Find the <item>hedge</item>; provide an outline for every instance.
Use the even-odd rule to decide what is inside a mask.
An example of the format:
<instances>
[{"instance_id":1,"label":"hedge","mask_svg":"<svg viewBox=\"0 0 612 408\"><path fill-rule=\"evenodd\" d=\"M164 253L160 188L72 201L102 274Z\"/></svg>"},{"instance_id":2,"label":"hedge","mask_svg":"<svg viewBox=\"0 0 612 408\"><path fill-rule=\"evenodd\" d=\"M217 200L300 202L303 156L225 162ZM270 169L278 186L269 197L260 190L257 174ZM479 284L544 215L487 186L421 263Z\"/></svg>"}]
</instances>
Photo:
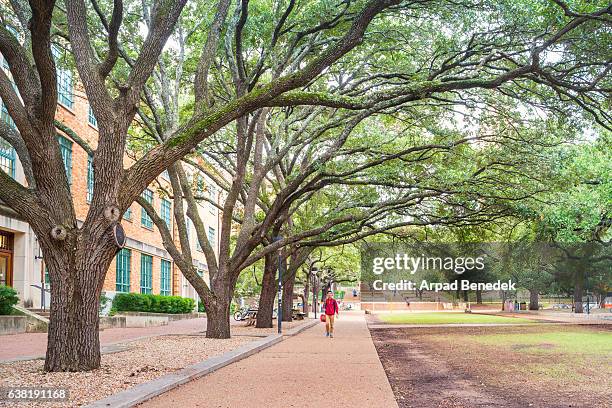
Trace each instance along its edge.
<instances>
[{"instance_id":1,"label":"hedge","mask_svg":"<svg viewBox=\"0 0 612 408\"><path fill-rule=\"evenodd\" d=\"M185 298L178 296L167 296L147 294L129 293L117 293L113 300L112 308L117 311L134 311L141 312L164 313L176 314L193 312L195 307L195 303L193 299L189 298Z\"/></svg>"},{"instance_id":2,"label":"hedge","mask_svg":"<svg viewBox=\"0 0 612 408\"><path fill-rule=\"evenodd\" d=\"M17 292L13 288L4 285L0 285L0 315L8 315L12 314L13 306L19 302L19 298L17 296Z\"/></svg>"}]
</instances>

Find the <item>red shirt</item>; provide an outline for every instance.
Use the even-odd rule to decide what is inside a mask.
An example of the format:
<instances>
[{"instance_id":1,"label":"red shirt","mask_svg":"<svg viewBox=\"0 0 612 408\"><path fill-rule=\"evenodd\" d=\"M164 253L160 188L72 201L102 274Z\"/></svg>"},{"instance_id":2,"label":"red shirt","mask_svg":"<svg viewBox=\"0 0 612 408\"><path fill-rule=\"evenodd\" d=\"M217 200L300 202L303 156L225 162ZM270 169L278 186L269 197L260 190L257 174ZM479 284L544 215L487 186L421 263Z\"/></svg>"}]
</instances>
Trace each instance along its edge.
<instances>
[{"instance_id":1,"label":"red shirt","mask_svg":"<svg viewBox=\"0 0 612 408\"><path fill-rule=\"evenodd\" d=\"M330 316L335 314L338 313L339 308L337 303L335 299L331 298L325 300L325 314Z\"/></svg>"}]
</instances>

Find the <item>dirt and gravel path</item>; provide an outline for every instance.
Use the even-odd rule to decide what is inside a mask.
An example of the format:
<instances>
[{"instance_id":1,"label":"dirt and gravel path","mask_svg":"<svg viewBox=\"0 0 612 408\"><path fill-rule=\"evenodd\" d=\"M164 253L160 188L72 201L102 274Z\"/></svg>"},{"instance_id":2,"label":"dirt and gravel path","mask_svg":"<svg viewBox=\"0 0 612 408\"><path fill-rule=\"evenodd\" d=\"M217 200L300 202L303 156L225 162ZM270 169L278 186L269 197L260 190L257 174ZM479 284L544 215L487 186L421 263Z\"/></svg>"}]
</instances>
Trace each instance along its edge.
<instances>
[{"instance_id":1,"label":"dirt and gravel path","mask_svg":"<svg viewBox=\"0 0 612 408\"><path fill-rule=\"evenodd\" d=\"M185 335L203 333L206 329L206 318L197 318L169 322L168 325L142 328L111 328L100 331L100 342L103 352L113 350L114 346L123 342L166 335ZM0 351L0 363L17 360L25 360L44 357L47 343L47 333L22 333L2 336ZM253 326L245 327L245 322L237 322L232 319L231 324L232 335L244 336L265 336L276 332L276 326L269 329L257 329ZM303 323L303 321L295 321L290 323L284 322L283 327L287 330Z\"/></svg>"},{"instance_id":2,"label":"dirt and gravel path","mask_svg":"<svg viewBox=\"0 0 612 408\"><path fill-rule=\"evenodd\" d=\"M188 319L171 322L167 325L161 326L142 328L111 328L100 331L100 342L102 347L111 345L121 342L154 336L172 334L179 335L193 333L204 330L206 326L206 318L198 318L196 319ZM47 333L23 333L18 334L2 336L2 346L0 349L0 360L8 360L20 358L37 357L44 356L46 351L47 339Z\"/></svg>"}]
</instances>

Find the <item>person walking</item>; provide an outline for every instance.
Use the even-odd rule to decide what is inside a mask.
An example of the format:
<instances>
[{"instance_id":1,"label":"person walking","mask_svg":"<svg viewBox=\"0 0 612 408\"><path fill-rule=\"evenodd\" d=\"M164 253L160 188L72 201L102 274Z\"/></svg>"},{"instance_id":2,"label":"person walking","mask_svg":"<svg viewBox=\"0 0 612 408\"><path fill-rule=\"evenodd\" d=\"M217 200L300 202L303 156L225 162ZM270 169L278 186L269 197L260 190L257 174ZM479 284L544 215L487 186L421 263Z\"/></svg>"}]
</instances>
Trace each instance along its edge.
<instances>
[{"instance_id":1,"label":"person walking","mask_svg":"<svg viewBox=\"0 0 612 408\"><path fill-rule=\"evenodd\" d=\"M333 298L333 293L330 289L327 293L327 297L325 301L324 308L325 313L326 317L326 337L330 337L333 338L334 323L335 317L337 317L339 313L339 309L337 301Z\"/></svg>"}]
</instances>

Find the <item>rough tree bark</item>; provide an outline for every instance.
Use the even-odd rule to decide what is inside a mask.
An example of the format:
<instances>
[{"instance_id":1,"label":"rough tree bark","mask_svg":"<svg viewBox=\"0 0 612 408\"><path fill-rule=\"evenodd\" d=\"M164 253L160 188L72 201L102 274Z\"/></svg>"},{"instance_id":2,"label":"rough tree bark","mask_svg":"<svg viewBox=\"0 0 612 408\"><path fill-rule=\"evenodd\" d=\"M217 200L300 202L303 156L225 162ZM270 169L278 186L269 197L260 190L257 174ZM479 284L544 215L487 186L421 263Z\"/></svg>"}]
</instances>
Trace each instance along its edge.
<instances>
[{"instance_id":1,"label":"rough tree bark","mask_svg":"<svg viewBox=\"0 0 612 408\"><path fill-rule=\"evenodd\" d=\"M256 325L257 328L268 328L273 327L273 315L274 303L276 292L276 272L277 256L273 253L266 255L264 259L264 271L262 281L262 287L259 300L259 304Z\"/></svg>"},{"instance_id":2,"label":"rough tree bark","mask_svg":"<svg viewBox=\"0 0 612 408\"><path fill-rule=\"evenodd\" d=\"M583 313L583 305L582 301L583 293L584 275L582 271L576 271L575 275L574 290L573 298L574 304L574 313Z\"/></svg>"},{"instance_id":3,"label":"rough tree bark","mask_svg":"<svg viewBox=\"0 0 612 408\"><path fill-rule=\"evenodd\" d=\"M539 291L534 289L529 290L530 293L529 310L539 310Z\"/></svg>"},{"instance_id":4,"label":"rough tree bark","mask_svg":"<svg viewBox=\"0 0 612 408\"><path fill-rule=\"evenodd\" d=\"M288 280L284 280L283 289L282 312L282 321L290 322L292 321L293 299L293 293L296 274L294 273L289 276Z\"/></svg>"},{"instance_id":5,"label":"rough tree bark","mask_svg":"<svg viewBox=\"0 0 612 408\"><path fill-rule=\"evenodd\" d=\"M215 300L206 305L207 320L206 333L207 338L227 339L231 337L230 326L230 305L233 294L228 285L224 285L221 281L219 284L212 288L215 293Z\"/></svg>"}]
</instances>

